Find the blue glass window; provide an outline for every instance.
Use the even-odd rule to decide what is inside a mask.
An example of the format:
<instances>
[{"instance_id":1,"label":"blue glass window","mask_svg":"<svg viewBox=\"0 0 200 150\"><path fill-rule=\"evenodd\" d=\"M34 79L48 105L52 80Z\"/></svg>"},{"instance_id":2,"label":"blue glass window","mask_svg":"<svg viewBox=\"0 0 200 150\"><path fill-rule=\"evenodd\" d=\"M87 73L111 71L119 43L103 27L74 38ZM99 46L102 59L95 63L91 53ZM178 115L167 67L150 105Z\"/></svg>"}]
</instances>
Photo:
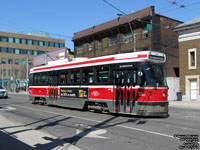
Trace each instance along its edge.
<instances>
[{"instance_id":1,"label":"blue glass window","mask_svg":"<svg viewBox=\"0 0 200 150\"><path fill-rule=\"evenodd\" d=\"M48 47L49 46L49 42L47 41L45 41L44 44L44 46Z\"/></svg>"},{"instance_id":2,"label":"blue glass window","mask_svg":"<svg viewBox=\"0 0 200 150\"><path fill-rule=\"evenodd\" d=\"M7 48L3 47L1 49L2 54L3 53L7 53Z\"/></svg>"},{"instance_id":3,"label":"blue glass window","mask_svg":"<svg viewBox=\"0 0 200 150\"><path fill-rule=\"evenodd\" d=\"M14 53L14 52L13 48L8 48L8 53Z\"/></svg>"},{"instance_id":4,"label":"blue glass window","mask_svg":"<svg viewBox=\"0 0 200 150\"><path fill-rule=\"evenodd\" d=\"M55 43L55 47L58 48L59 48L59 43Z\"/></svg>"},{"instance_id":5,"label":"blue glass window","mask_svg":"<svg viewBox=\"0 0 200 150\"><path fill-rule=\"evenodd\" d=\"M8 73L9 76L12 76L12 70L9 70Z\"/></svg>"},{"instance_id":6,"label":"blue glass window","mask_svg":"<svg viewBox=\"0 0 200 150\"><path fill-rule=\"evenodd\" d=\"M27 54L27 50L23 49L21 49L21 54Z\"/></svg>"},{"instance_id":7,"label":"blue glass window","mask_svg":"<svg viewBox=\"0 0 200 150\"><path fill-rule=\"evenodd\" d=\"M13 64L13 60L12 59L8 59L8 64Z\"/></svg>"},{"instance_id":8,"label":"blue glass window","mask_svg":"<svg viewBox=\"0 0 200 150\"><path fill-rule=\"evenodd\" d=\"M38 45L38 41L37 40L33 40L33 45Z\"/></svg>"},{"instance_id":9,"label":"blue glass window","mask_svg":"<svg viewBox=\"0 0 200 150\"><path fill-rule=\"evenodd\" d=\"M8 37L8 41L9 43L13 43L14 41L13 37Z\"/></svg>"},{"instance_id":10,"label":"blue glass window","mask_svg":"<svg viewBox=\"0 0 200 150\"><path fill-rule=\"evenodd\" d=\"M3 72L3 76L6 76L6 69L3 69L3 70L2 74Z\"/></svg>"},{"instance_id":11,"label":"blue glass window","mask_svg":"<svg viewBox=\"0 0 200 150\"><path fill-rule=\"evenodd\" d=\"M2 64L6 64L6 58L2 58L1 62Z\"/></svg>"},{"instance_id":12,"label":"blue glass window","mask_svg":"<svg viewBox=\"0 0 200 150\"><path fill-rule=\"evenodd\" d=\"M27 40L25 39L21 39L21 43L23 44L27 44Z\"/></svg>"},{"instance_id":13,"label":"blue glass window","mask_svg":"<svg viewBox=\"0 0 200 150\"><path fill-rule=\"evenodd\" d=\"M60 48L63 48L64 46L64 44L62 43L60 43Z\"/></svg>"},{"instance_id":14,"label":"blue glass window","mask_svg":"<svg viewBox=\"0 0 200 150\"><path fill-rule=\"evenodd\" d=\"M22 66L26 64L26 60L22 59L21 62L21 64Z\"/></svg>"},{"instance_id":15,"label":"blue glass window","mask_svg":"<svg viewBox=\"0 0 200 150\"><path fill-rule=\"evenodd\" d=\"M20 39L19 38L15 38L15 43L19 44L20 43Z\"/></svg>"},{"instance_id":16,"label":"blue glass window","mask_svg":"<svg viewBox=\"0 0 200 150\"><path fill-rule=\"evenodd\" d=\"M15 49L15 54L20 54L20 49Z\"/></svg>"},{"instance_id":17,"label":"blue glass window","mask_svg":"<svg viewBox=\"0 0 200 150\"><path fill-rule=\"evenodd\" d=\"M28 45L32 45L32 40L29 39L28 41Z\"/></svg>"},{"instance_id":18,"label":"blue glass window","mask_svg":"<svg viewBox=\"0 0 200 150\"><path fill-rule=\"evenodd\" d=\"M36 56L38 55L38 51L34 50L33 55Z\"/></svg>"},{"instance_id":19,"label":"blue glass window","mask_svg":"<svg viewBox=\"0 0 200 150\"><path fill-rule=\"evenodd\" d=\"M15 64L18 65L19 65L19 59L15 59Z\"/></svg>"},{"instance_id":20,"label":"blue glass window","mask_svg":"<svg viewBox=\"0 0 200 150\"><path fill-rule=\"evenodd\" d=\"M43 41L39 41L39 46L44 46L44 42Z\"/></svg>"},{"instance_id":21,"label":"blue glass window","mask_svg":"<svg viewBox=\"0 0 200 150\"><path fill-rule=\"evenodd\" d=\"M1 37L1 41L3 42L7 42L8 40L8 38L6 37Z\"/></svg>"},{"instance_id":22,"label":"blue glass window","mask_svg":"<svg viewBox=\"0 0 200 150\"><path fill-rule=\"evenodd\" d=\"M27 54L29 55L33 55L33 51L31 50L27 50Z\"/></svg>"},{"instance_id":23,"label":"blue glass window","mask_svg":"<svg viewBox=\"0 0 200 150\"><path fill-rule=\"evenodd\" d=\"M54 42L50 42L50 47L54 47L55 43Z\"/></svg>"}]
</instances>

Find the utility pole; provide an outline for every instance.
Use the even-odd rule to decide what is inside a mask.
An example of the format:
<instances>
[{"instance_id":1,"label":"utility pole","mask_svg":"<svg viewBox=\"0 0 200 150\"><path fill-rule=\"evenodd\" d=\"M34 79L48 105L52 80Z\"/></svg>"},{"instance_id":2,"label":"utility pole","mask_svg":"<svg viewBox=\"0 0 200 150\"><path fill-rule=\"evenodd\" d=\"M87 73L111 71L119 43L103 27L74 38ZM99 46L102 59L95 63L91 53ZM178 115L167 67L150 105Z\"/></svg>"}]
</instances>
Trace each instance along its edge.
<instances>
[{"instance_id":1,"label":"utility pole","mask_svg":"<svg viewBox=\"0 0 200 150\"><path fill-rule=\"evenodd\" d=\"M4 86L3 79L4 81L3 74L3 63L1 64L2 66L2 86Z\"/></svg>"},{"instance_id":2,"label":"utility pole","mask_svg":"<svg viewBox=\"0 0 200 150\"><path fill-rule=\"evenodd\" d=\"M136 36L133 31L131 24L128 18L126 17L129 17L122 14L118 13L117 15L121 18L125 18L126 19L128 24L131 31L131 33L133 41L133 52L136 52Z\"/></svg>"},{"instance_id":3,"label":"utility pole","mask_svg":"<svg viewBox=\"0 0 200 150\"><path fill-rule=\"evenodd\" d=\"M28 61L29 59L27 54L27 59L26 63L27 61L26 66L27 64L26 70L27 68L26 73L26 92L28 92L28 85L29 71L29 66Z\"/></svg>"}]
</instances>

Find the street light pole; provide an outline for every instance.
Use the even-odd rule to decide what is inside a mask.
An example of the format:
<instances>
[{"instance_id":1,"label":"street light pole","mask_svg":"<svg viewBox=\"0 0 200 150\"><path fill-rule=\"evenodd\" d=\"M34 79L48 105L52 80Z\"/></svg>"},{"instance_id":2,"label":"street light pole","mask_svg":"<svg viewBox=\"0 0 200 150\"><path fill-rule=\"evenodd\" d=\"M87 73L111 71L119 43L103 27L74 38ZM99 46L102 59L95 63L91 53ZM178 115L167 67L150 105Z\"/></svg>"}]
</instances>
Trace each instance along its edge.
<instances>
[{"instance_id":1,"label":"street light pole","mask_svg":"<svg viewBox=\"0 0 200 150\"><path fill-rule=\"evenodd\" d=\"M2 66L2 86L4 86L3 79L4 81L3 75L4 71L3 73L3 63L1 64Z\"/></svg>"},{"instance_id":2,"label":"street light pole","mask_svg":"<svg viewBox=\"0 0 200 150\"><path fill-rule=\"evenodd\" d=\"M125 16L122 14L119 13L117 14L121 19L122 17L126 19L128 24L131 31L132 36L133 40L133 52L136 52L136 35L135 35L131 26L131 24L127 17L128 16Z\"/></svg>"}]
</instances>

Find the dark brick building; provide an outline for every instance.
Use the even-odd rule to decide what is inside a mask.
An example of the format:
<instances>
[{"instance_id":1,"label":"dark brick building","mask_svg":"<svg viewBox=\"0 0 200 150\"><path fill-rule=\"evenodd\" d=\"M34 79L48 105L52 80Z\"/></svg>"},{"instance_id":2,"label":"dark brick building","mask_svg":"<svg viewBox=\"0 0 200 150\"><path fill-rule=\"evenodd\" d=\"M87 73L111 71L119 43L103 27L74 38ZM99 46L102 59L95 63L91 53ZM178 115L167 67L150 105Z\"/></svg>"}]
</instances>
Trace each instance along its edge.
<instances>
[{"instance_id":1,"label":"dark brick building","mask_svg":"<svg viewBox=\"0 0 200 150\"><path fill-rule=\"evenodd\" d=\"M179 77L178 64L178 34L171 29L182 22L168 17L157 14L155 12L154 6L152 6L141 10L127 15L128 16L122 16L110 21L92 27L82 31L75 33L73 39L72 39L74 43L75 57L94 57L107 55L119 53L125 53L134 51L134 44L135 42L136 51L147 51L145 50L165 52L167 56L166 71L167 77ZM132 28L133 32L130 32Z\"/></svg>"}]
</instances>

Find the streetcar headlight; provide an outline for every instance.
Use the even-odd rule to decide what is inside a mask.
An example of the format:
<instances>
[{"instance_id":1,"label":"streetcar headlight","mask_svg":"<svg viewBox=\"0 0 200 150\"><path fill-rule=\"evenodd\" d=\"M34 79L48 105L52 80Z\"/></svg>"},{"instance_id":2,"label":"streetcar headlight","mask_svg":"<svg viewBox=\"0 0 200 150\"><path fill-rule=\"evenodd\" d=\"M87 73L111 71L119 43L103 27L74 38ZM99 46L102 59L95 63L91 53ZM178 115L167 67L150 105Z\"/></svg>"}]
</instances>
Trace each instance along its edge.
<instances>
[{"instance_id":1,"label":"streetcar headlight","mask_svg":"<svg viewBox=\"0 0 200 150\"><path fill-rule=\"evenodd\" d=\"M164 98L166 96L165 92L163 92L162 95Z\"/></svg>"}]
</instances>

